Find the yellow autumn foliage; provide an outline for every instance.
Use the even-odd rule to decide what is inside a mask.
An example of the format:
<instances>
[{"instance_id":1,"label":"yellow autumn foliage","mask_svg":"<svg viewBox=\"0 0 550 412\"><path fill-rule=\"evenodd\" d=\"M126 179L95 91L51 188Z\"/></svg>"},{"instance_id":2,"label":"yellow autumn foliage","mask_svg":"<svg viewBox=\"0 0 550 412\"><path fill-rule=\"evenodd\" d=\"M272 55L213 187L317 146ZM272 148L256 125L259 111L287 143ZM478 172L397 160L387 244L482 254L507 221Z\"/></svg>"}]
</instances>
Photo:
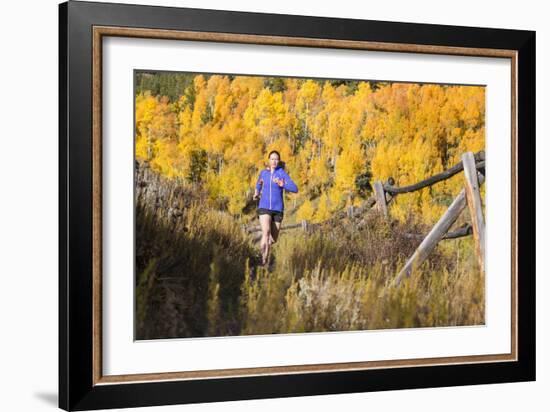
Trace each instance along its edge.
<instances>
[{"instance_id":1,"label":"yellow autumn foliage","mask_svg":"<svg viewBox=\"0 0 550 412\"><path fill-rule=\"evenodd\" d=\"M296 214L297 221L298 220L312 220L313 217L315 213L313 206L310 200L308 198L299 208Z\"/></svg>"},{"instance_id":2,"label":"yellow autumn foliage","mask_svg":"<svg viewBox=\"0 0 550 412\"><path fill-rule=\"evenodd\" d=\"M357 181L368 176L370 184L393 177L398 187L413 184L456 164L464 152L485 150L485 87L425 84L356 82L336 82L308 79L278 78L279 89L270 87L269 78L257 76L237 76L180 74L193 77L190 83L193 99L182 95L175 103L162 96L153 96L148 92L136 94L135 158L149 160L153 168L167 177L199 181L207 188L213 203L235 215L241 214L251 195L259 171L265 167L269 150L279 150L287 171L299 187L299 193L290 195L299 207L296 218L320 221L349 204L357 204L371 194L367 186L360 188ZM425 223L435 222L464 184L459 175L418 192L396 196L389 212L401 221L410 216ZM312 202L319 205L315 212Z\"/></svg>"}]
</instances>

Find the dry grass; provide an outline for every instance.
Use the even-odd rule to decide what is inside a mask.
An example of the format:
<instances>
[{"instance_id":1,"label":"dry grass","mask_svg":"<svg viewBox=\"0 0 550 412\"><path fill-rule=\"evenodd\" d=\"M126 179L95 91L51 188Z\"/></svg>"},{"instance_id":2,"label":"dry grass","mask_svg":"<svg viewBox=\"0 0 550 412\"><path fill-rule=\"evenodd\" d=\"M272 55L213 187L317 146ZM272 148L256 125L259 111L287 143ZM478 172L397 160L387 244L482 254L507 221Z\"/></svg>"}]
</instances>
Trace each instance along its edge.
<instances>
[{"instance_id":1,"label":"dry grass","mask_svg":"<svg viewBox=\"0 0 550 412\"><path fill-rule=\"evenodd\" d=\"M138 230L136 242L137 249L136 262L137 268L136 285L137 339L147 339L178 337L233 335L240 333L239 311L240 288L244 278L245 260L255 253L249 239L229 215L208 209L200 204L191 204L181 216L185 230L175 232L171 224L138 206L136 219Z\"/></svg>"},{"instance_id":2,"label":"dry grass","mask_svg":"<svg viewBox=\"0 0 550 412\"><path fill-rule=\"evenodd\" d=\"M371 249L356 250L354 259L342 252L349 248L347 239L339 239L329 234L320 234L310 237L299 234L292 236L284 235L275 252L276 264L272 272L260 271L257 280L253 283L247 275L243 288L242 299L245 311L243 334L289 333L294 332L362 330L394 328L476 325L484 323L484 279L472 263L473 258L471 241L467 239L448 242L470 243L461 246L469 251L453 261L444 250L437 251L434 259L426 262L397 288L391 285L397 270L404 262L404 254L400 253L398 242L391 248L392 236L386 240L372 241L372 234L367 231L363 236L370 241ZM381 252L381 259L375 260L376 251ZM364 260L373 260L369 265L365 265Z\"/></svg>"}]
</instances>

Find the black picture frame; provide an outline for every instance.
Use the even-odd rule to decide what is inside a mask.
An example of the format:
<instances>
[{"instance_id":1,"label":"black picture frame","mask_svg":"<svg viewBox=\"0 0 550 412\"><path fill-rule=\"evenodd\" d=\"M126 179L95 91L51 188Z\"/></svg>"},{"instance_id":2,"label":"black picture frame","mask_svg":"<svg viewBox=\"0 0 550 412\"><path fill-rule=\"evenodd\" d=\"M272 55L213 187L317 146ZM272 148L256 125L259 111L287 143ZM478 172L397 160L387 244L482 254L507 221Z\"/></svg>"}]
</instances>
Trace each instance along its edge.
<instances>
[{"instance_id":1,"label":"black picture frame","mask_svg":"<svg viewBox=\"0 0 550 412\"><path fill-rule=\"evenodd\" d=\"M59 407L66 410L83 410L314 395L526 381L535 380L535 82L535 31L390 22L182 8L69 1L59 5ZM516 53L517 131L517 360L341 371L296 373L131 383L97 384L94 368L94 283L92 263L94 258L93 203L93 71L93 26L100 26L289 37L315 39L325 39L439 47L511 50Z\"/></svg>"}]
</instances>

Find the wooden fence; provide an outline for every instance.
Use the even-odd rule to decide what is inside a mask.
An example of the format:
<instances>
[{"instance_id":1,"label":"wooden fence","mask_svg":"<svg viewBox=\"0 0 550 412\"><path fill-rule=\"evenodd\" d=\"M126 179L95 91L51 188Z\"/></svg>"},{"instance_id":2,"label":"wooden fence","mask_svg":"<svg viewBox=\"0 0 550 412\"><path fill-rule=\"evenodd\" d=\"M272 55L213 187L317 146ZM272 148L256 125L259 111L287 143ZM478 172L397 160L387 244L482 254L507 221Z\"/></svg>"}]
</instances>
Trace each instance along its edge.
<instances>
[{"instance_id":1,"label":"wooden fence","mask_svg":"<svg viewBox=\"0 0 550 412\"><path fill-rule=\"evenodd\" d=\"M455 198L447 210L423 240L416 250L395 278L395 285L399 285L403 278L410 275L415 268L421 265L434 249L439 241L447 235L449 229L467 205L471 219L471 231L467 230L466 235L473 233L478 264L480 270L483 274L485 270L485 220L483 215L481 198L479 189L485 178L485 160L484 151L475 155L471 152L467 152L462 155L462 161L449 170L425 180L415 185L404 188L385 187L391 194L405 193L423 188L450 177L462 170L464 171L464 187Z\"/></svg>"}]
</instances>

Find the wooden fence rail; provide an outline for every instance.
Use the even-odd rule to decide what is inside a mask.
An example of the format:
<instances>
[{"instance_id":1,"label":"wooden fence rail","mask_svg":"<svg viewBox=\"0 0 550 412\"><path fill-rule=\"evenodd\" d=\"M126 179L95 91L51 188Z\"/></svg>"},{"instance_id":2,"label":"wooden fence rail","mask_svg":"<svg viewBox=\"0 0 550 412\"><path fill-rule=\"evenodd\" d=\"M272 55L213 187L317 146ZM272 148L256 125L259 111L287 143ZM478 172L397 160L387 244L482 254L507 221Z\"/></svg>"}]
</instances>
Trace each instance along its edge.
<instances>
[{"instance_id":1,"label":"wooden fence rail","mask_svg":"<svg viewBox=\"0 0 550 412\"><path fill-rule=\"evenodd\" d=\"M462 227L458 229L451 232L447 232L441 239L443 240L450 239L455 239L472 235L473 231L471 224L467 224ZM420 234L408 233L404 236L410 238L424 239L426 236L426 234Z\"/></svg>"},{"instance_id":2,"label":"wooden fence rail","mask_svg":"<svg viewBox=\"0 0 550 412\"><path fill-rule=\"evenodd\" d=\"M442 172L412 185L403 187L395 187L388 182L383 185L384 191L393 195L398 194L413 192L432 185L441 181L448 179L462 171L465 168L462 161ZM485 155L484 151L480 151L473 156L477 169L483 169L485 166ZM393 178L387 179L393 181Z\"/></svg>"}]
</instances>

